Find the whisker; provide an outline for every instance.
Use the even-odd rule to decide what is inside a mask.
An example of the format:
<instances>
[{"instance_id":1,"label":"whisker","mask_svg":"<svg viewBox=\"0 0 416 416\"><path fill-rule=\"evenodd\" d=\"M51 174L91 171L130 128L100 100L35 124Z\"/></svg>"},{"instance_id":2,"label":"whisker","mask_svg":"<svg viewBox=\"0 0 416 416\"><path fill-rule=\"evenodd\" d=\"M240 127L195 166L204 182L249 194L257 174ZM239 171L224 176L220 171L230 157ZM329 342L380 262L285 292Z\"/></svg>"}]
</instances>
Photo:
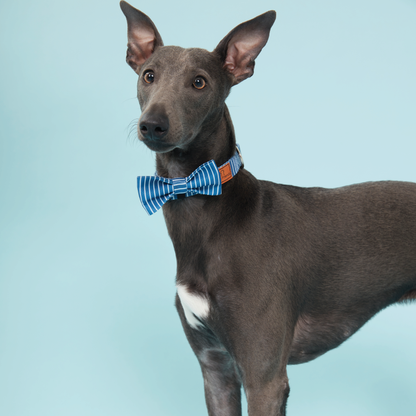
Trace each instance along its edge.
<instances>
[{"instance_id":1,"label":"whisker","mask_svg":"<svg viewBox=\"0 0 416 416\"><path fill-rule=\"evenodd\" d=\"M128 98L123 101L123 103L125 103L133 100L137 100L137 97L130 97L132 98Z\"/></svg>"},{"instance_id":2,"label":"whisker","mask_svg":"<svg viewBox=\"0 0 416 416\"><path fill-rule=\"evenodd\" d=\"M139 118L135 118L129 123L127 128L126 128L128 131L127 135L126 142L133 143L137 143L138 141L137 125L138 125Z\"/></svg>"}]
</instances>

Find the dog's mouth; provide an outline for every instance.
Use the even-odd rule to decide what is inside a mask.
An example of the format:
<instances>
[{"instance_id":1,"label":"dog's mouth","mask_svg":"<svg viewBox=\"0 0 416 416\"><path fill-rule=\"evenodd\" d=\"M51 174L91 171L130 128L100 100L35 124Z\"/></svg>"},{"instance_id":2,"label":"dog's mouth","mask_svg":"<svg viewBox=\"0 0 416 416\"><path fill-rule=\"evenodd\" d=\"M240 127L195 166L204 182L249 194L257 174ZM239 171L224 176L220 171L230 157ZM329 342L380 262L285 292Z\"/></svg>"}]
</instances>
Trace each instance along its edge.
<instances>
[{"instance_id":1,"label":"dog's mouth","mask_svg":"<svg viewBox=\"0 0 416 416\"><path fill-rule=\"evenodd\" d=\"M166 153L172 151L176 146L170 143L167 143L163 141L159 140L154 140L141 137L140 138L140 139L149 149L158 153Z\"/></svg>"}]
</instances>

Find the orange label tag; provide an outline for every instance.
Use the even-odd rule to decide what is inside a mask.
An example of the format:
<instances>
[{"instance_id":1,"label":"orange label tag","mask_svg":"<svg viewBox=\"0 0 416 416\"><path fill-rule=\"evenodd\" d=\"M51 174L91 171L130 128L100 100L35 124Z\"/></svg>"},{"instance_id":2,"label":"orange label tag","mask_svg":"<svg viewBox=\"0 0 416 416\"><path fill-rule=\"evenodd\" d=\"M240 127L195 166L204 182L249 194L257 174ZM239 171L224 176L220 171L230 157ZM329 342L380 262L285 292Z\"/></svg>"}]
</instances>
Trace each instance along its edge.
<instances>
[{"instance_id":1,"label":"orange label tag","mask_svg":"<svg viewBox=\"0 0 416 416\"><path fill-rule=\"evenodd\" d=\"M220 174L221 178L221 182L222 184L226 182L232 178L230 163L227 163L227 164L219 169Z\"/></svg>"}]
</instances>

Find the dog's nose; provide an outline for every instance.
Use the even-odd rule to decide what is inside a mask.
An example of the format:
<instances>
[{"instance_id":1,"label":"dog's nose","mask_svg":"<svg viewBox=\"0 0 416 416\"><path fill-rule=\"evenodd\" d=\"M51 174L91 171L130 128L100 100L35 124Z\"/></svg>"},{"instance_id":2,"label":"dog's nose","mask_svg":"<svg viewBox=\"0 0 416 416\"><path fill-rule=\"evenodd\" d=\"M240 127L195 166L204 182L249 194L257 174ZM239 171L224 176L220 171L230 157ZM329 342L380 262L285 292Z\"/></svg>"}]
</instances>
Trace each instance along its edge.
<instances>
[{"instance_id":1,"label":"dog's nose","mask_svg":"<svg viewBox=\"0 0 416 416\"><path fill-rule=\"evenodd\" d=\"M169 121L167 117L163 115L155 114L144 114L140 120L139 124L139 128L141 133L144 138L152 140L159 140L165 137L168 131L169 127Z\"/></svg>"}]
</instances>

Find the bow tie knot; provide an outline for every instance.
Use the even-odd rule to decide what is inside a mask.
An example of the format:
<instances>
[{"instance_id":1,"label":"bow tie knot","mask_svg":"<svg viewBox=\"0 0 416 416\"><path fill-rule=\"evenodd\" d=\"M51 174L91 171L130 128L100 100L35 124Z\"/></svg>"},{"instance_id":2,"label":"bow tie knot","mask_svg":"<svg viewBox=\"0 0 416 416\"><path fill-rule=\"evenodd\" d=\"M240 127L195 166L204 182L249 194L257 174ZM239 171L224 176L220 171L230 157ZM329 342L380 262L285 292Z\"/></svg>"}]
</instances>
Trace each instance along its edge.
<instances>
[{"instance_id":1,"label":"bow tie knot","mask_svg":"<svg viewBox=\"0 0 416 416\"><path fill-rule=\"evenodd\" d=\"M188 178L174 178L176 179L172 179L173 191L173 192L175 195L186 194L189 187L186 185L190 183L185 180Z\"/></svg>"},{"instance_id":2,"label":"bow tie knot","mask_svg":"<svg viewBox=\"0 0 416 416\"><path fill-rule=\"evenodd\" d=\"M242 164L241 156L237 144L237 150L233 157L223 165L218 168L213 159L205 163L199 167L187 177L183 178L167 178L156 176L138 176L137 182L139 197L144 208L150 216L158 210L168 201L177 199L177 196L183 194L187 197L199 194L204 195L216 196L222 194L222 184L231 179L238 171Z\"/></svg>"}]
</instances>

